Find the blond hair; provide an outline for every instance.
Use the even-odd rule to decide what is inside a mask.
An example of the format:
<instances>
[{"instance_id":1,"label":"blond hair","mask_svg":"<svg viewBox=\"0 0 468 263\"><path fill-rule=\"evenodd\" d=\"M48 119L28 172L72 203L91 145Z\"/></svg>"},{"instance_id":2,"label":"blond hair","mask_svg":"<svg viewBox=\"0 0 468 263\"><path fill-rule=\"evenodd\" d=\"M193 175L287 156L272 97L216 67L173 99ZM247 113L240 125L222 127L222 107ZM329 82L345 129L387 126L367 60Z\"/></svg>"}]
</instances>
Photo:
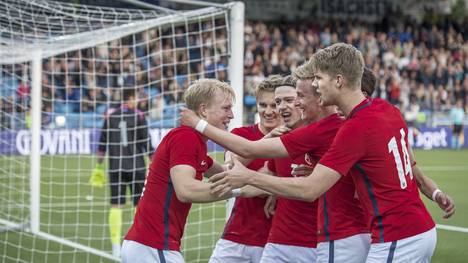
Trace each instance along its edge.
<instances>
[{"instance_id":1,"label":"blond hair","mask_svg":"<svg viewBox=\"0 0 468 263\"><path fill-rule=\"evenodd\" d=\"M265 92L269 92L273 93L277 87L281 86L282 83L283 85L283 77L279 75L271 75L257 85L255 89L255 96L258 98L260 94L264 93Z\"/></svg>"},{"instance_id":2,"label":"blond hair","mask_svg":"<svg viewBox=\"0 0 468 263\"><path fill-rule=\"evenodd\" d=\"M320 50L314 54L309 62L315 71L320 71L325 73L334 77L339 74L343 76L348 81L348 86L353 87L360 88L360 84L364 69L364 60L361 52L351 45L343 43L337 43Z\"/></svg>"},{"instance_id":3,"label":"blond hair","mask_svg":"<svg viewBox=\"0 0 468 263\"><path fill-rule=\"evenodd\" d=\"M234 91L230 85L224 82L214 79L200 79L193 82L184 93L184 100L188 109L195 111L198 111L200 105L203 104L210 106L216 94L216 91L219 91L227 97L229 97L233 100L235 100L235 95Z\"/></svg>"},{"instance_id":4,"label":"blond hair","mask_svg":"<svg viewBox=\"0 0 468 263\"><path fill-rule=\"evenodd\" d=\"M312 64L309 59L309 61L308 61L295 69L292 74L293 78L297 80L305 80L314 79L315 73L314 75L314 70Z\"/></svg>"}]
</instances>

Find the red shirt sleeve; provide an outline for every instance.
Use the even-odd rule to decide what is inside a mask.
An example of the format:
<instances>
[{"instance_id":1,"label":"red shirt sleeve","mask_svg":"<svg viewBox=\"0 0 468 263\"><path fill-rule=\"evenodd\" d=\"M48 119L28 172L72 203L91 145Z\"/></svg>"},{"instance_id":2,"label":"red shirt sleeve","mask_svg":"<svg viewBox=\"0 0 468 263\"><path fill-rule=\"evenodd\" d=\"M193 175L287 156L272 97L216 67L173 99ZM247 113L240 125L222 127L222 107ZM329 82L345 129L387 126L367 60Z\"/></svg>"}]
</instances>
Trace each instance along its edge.
<instances>
[{"instance_id":1,"label":"red shirt sleeve","mask_svg":"<svg viewBox=\"0 0 468 263\"><path fill-rule=\"evenodd\" d=\"M207 166L209 170L213 165L214 161L213 160L210 156L206 156L208 157L207 160Z\"/></svg>"},{"instance_id":2,"label":"red shirt sleeve","mask_svg":"<svg viewBox=\"0 0 468 263\"><path fill-rule=\"evenodd\" d=\"M304 154L310 151L314 151L314 146L321 145L320 138L316 133L316 129L314 123L306 126L302 127L284 135L280 136L280 138L288 153L291 159L295 159Z\"/></svg>"},{"instance_id":3,"label":"red shirt sleeve","mask_svg":"<svg viewBox=\"0 0 468 263\"><path fill-rule=\"evenodd\" d=\"M199 150L199 139L194 132L179 132L174 134L169 143L169 152L170 150L169 159L169 169L177 165L189 165L196 169L197 165L198 156ZM212 159L210 164L212 166Z\"/></svg>"},{"instance_id":4,"label":"red shirt sleeve","mask_svg":"<svg viewBox=\"0 0 468 263\"><path fill-rule=\"evenodd\" d=\"M360 126L358 122L347 121L339 130L330 148L320 160L319 163L332 169L339 173L343 176L347 175L349 170L356 164L365 153L366 147L365 133L366 131L365 127Z\"/></svg>"}]
</instances>

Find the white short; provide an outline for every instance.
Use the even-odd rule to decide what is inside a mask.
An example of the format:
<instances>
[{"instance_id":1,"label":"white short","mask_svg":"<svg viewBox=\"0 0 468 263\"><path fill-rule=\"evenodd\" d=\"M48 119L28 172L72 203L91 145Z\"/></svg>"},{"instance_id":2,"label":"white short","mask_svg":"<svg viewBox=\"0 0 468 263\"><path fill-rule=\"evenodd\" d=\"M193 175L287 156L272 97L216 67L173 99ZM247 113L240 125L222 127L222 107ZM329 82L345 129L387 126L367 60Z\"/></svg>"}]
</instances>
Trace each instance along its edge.
<instances>
[{"instance_id":1,"label":"white short","mask_svg":"<svg viewBox=\"0 0 468 263\"><path fill-rule=\"evenodd\" d=\"M436 230L434 227L433 229L411 237L399 240L393 242L379 243L372 244L367 259L367 263L387 262L398 263L408 262L415 263L427 263L431 262L431 258L436 247L437 237Z\"/></svg>"},{"instance_id":2,"label":"white short","mask_svg":"<svg viewBox=\"0 0 468 263\"><path fill-rule=\"evenodd\" d=\"M286 245L281 244L267 243L264 249L262 257L260 263L287 263L291 262L298 263L315 263L317 258L316 248Z\"/></svg>"},{"instance_id":3,"label":"white short","mask_svg":"<svg viewBox=\"0 0 468 263\"><path fill-rule=\"evenodd\" d=\"M371 234L358 234L349 237L337 240L326 242L322 242L318 243L317 248L317 263L363 263L366 261L367 255L369 251L371 240Z\"/></svg>"},{"instance_id":4,"label":"white short","mask_svg":"<svg viewBox=\"0 0 468 263\"><path fill-rule=\"evenodd\" d=\"M186 263L182 255L179 251L169 250L159 250L139 243L134 241L128 240L124 240L122 246L121 255L122 263Z\"/></svg>"},{"instance_id":5,"label":"white short","mask_svg":"<svg viewBox=\"0 0 468 263\"><path fill-rule=\"evenodd\" d=\"M220 239L217 243L210 259L208 263L259 263L262 256L263 251L264 247L254 246L250 246L241 244L224 239Z\"/></svg>"}]
</instances>

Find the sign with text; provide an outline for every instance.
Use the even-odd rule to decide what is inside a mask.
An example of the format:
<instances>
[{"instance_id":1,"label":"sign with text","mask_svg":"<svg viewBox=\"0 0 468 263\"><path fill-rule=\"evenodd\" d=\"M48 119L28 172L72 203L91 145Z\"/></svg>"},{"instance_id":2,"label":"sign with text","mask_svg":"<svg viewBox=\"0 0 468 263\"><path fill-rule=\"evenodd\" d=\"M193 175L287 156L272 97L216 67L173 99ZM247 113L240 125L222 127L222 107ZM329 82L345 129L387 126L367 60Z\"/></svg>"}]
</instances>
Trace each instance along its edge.
<instances>
[{"instance_id":1,"label":"sign with text","mask_svg":"<svg viewBox=\"0 0 468 263\"><path fill-rule=\"evenodd\" d=\"M100 129L57 129L55 130L41 130L41 149L40 151L42 155L80 155L95 154L99 143ZM18 131L6 131L0 132L0 138L1 142L0 149L0 154L5 155L30 155L31 136L29 130L20 130ZM150 129L149 134L153 148L156 148L162 139L170 130L170 128L164 129ZM219 146L209 141L208 146L209 151L222 151L223 149Z\"/></svg>"}]
</instances>

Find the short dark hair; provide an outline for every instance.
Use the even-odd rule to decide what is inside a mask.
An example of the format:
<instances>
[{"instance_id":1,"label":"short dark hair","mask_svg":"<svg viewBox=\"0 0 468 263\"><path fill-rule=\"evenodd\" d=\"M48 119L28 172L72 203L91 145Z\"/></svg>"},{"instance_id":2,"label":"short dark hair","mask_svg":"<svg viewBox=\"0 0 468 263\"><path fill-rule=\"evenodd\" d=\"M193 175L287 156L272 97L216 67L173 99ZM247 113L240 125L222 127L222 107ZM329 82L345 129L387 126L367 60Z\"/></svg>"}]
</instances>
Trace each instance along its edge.
<instances>
[{"instance_id":1,"label":"short dark hair","mask_svg":"<svg viewBox=\"0 0 468 263\"><path fill-rule=\"evenodd\" d=\"M288 75L284 77L283 78L281 85L278 86L289 86L295 88L296 84L296 80L295 79L292 75Z\"/></svg>"},{"instance_id":2,"label":"short dark hair","mask_svg":"<svg viewBox=\"0 0 468 263\"><path fill-rule=\"evenodd\" d=\"M124 88L123 89L122 94L122 98L124 101L128 101L131 97L136 98L136 89L134 88L130 88L126 87Z\"/></svg>"},{"instance_id":3,"label":"short dark hair","mask_svg":"<svg viewBox=\"0 0 468 263\"><path fill-rule=\"evenodd\" d=\"M361 81L361 91L366 93L366 95L370 97L373 93L375 89L376 83L377 81L376 76L371 69L370 69L366 67L365 66Z\"/></svg>"}]
</instances>

